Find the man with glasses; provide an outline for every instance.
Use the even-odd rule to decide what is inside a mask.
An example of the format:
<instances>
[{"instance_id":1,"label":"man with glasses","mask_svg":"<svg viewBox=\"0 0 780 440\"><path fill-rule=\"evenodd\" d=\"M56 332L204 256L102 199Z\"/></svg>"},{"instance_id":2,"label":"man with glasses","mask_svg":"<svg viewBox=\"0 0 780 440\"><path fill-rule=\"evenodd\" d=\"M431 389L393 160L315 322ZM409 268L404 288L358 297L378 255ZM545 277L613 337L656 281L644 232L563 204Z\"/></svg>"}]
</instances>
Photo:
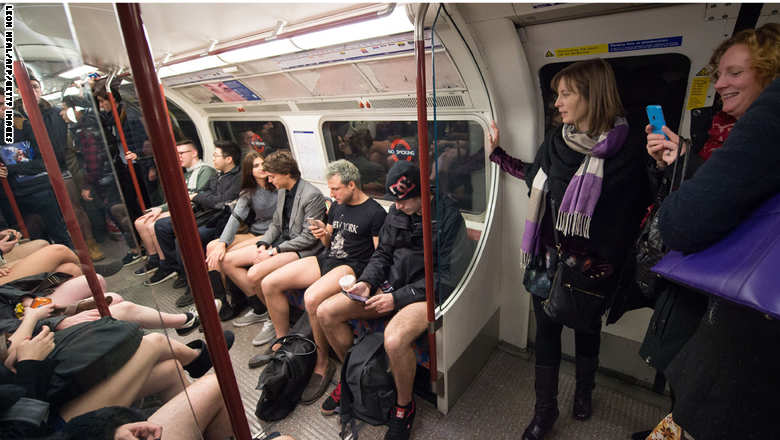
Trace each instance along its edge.
<instances>
[{"instance_id":1,"label":"man with glasses","mask_svg":"<svg viewBox=\"0 0 780 440\"><path fill-rule=\"evenodd\" d=\"M148 261L143 267L135 271L135 274L141 276L156 272L165 256L160 253L159 245L155 236L155 223L159 220L169 217L167 203L157 207L150 208L146 213L135 221L135 227L141 239L148 254ZM184 177L188 191L192 194L196 193L205 188L210 179L216 176L216 170L200 160L198 150L191 139L183 139L177 142L177 148L180 164L184 169ZM133 261L141 261L137 259Z\"/></svg>"},{"instance_id":2,"label":"man with glasses","mask_svg":"<svg viewBox=\"0 0 780 440\"><path fill-rule=\"evenodd\" d=\"M226 205L237 198L240 190L241 179L240 168L241 152L239 147L232 141L216 141L213 156L213 163L218 172L217 176L211 178L204 189L194 193L190 191L190 197L198 222L198 230L204 251L207 244L212 240L217 238L225 224L219 225L219 219L224 218ZM183 274L180 255L171 219L167 218L155 223L155 235L164 256L156 273L148 280L143 283L148 286L158 284L174 276L178 273ZM176 302L176 306L183 307L194 303L188 286L186 291ZM186 286L186 279L182 277L183 283L182 287Z\"/></svg>"}]
</instances>

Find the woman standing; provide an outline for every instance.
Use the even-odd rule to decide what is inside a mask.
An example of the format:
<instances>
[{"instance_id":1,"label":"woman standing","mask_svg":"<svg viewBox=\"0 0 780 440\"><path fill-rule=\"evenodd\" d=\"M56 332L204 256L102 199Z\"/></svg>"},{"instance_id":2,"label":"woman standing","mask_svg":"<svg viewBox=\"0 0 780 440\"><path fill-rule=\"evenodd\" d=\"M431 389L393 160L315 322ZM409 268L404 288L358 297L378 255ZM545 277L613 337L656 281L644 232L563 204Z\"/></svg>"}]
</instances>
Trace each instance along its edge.
<instances>
[{"instance_id":1,"label":"woman standing","mask_svg":"<svg viewBox=\"0 0 780 440\"><path fill-rule=\"evenodd\" d=\"M622 265L638 231L638 226L647 202L647 184L641 140L634 142L628 140L629 131L611 67L602 58L575 63L565 68L553 77L551 87L557 94L555 105L564 124L547 134L532 164L527 164L508 155L498 144L498 129L493 122L490 138L490 159L514 176L525 180L530 189L530 203L523 236L521 261L527 266L535 258L553 254L558 235L564 259L573 263L585 278L599 286L598 293L608 298L614 294ZM536 291L532 298L537 327L535 382L536 401L534 418L523 434L523 439L540 440L549 432L559 414L557 403L558 375L561 356L561 334L563 325L552 320L544 311L542 297L550 293ZM601 319L599 315L590 317L592 323L587 331L575 331L576 359L576 386L573 415L576 420L587 420L591 415L591 400L599 354Z\"/></svg>"},{"instance_id":2,"label":"woman standing","mask_svg":"<svg viewBox=\"0 0 780 440\"><path fill-rule=\"evenodd\" d=\"M695 176L666 198L661 208L659 226L664 242L669 248L687 253L702 250L722 239L759 205L780 191L780 151L777 147L780 126L780 25L768 24L756 30L744 30L723 43L714 53L711 62L715 69L715 88L723 99L723 110L735 118L736 122L724 144L700 167ZM780 387L777 372L780 354L776 348L780 330L777 320L766 319L762 313L710 296L708 307L694 334L668 366L666 374L676 394L673 416L668 416L648 438L663 438L664 431L686 432L698 439L756 439L777 438L779 404L776 393ZM701 295L698 291L682 288L686 295ZM743 262L734 261L736 268Z\"/></svg>"}]
</instances>

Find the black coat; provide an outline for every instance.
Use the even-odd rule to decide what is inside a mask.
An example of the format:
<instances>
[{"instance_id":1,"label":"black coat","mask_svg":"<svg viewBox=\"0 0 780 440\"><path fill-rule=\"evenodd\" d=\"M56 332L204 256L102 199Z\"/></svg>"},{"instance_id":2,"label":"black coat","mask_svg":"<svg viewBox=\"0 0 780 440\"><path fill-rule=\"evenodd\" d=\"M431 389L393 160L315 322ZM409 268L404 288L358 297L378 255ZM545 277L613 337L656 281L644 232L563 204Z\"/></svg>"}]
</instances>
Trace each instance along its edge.
<instances>
[{"instance_id":1,"label":"black coat","mask_svg":"<svg viewBox=\"0 0 780 440\"><path fill-rule=\"evenodd\" d=\"M425 281L423 247L422 217L418 215L408 215L392 206L379 233L379 244L359 278L372 286L372 292L386 281L392 285L395 310L399 310L405 306L414 302L425 301ZM448 197L443 197L441 204L441 216L432 221L432 228L435 277L434 282L441 303L450 294L465 270L464 259L470 259L472 253L465 249L468 245L464 220L459 211L455 201ZM436 215L436 208L432 205L432 214Z\"/></svg>"},{"instance_id":2,"label":"black coat","mask_svg":"<svg viewBox=\"0 0 780 440\"><path fill-rule=\"evenodd\" d=\"M724 301L711 299L709 308L694 335L668 367L666 373L677 396L673 414L676 422L698 439L765 439L777 437L780 402L777 395L780 390L780 351L775 347L780 336L780 321L766 319L758 312ZM780 147L780 80L774 80L738 121L723 146L714 152L708 161L701 166L695 175L665 200L662 206L660 227L664 242L672 249L687 252L702 250L723 238L763 202L780 191Z\"/></svg>"}]
</instances>

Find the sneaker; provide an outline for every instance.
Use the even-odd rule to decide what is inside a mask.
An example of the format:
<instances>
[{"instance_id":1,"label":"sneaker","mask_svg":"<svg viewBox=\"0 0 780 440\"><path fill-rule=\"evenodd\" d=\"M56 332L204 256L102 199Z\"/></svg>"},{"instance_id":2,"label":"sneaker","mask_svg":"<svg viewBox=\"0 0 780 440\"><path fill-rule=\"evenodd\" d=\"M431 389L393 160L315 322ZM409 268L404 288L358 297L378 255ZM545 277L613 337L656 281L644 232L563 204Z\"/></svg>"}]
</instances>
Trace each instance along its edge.
<instances>
[{"instance_id":1,"label":"sneaker","mask_svg":"<svg viewBox=\"0 0 780 440\"><path fill-rule=\"evenodd\" d=\"M331 392L327 399L323 403L321 406L321 413L325 416L330 416L338 413L339 405L340 407L341 391L341 382L339 382L335 388Z\"/></svg>"},{"instance_id":2,"label":"sneaker","mask_svg":"<svg viewBox=\"0 0 780 440\"><path fill-rule=\"evenodd\" d=\"M141 253L128 252L121 260L124 267L132 265L146 260L146 256Z\"/></svg>"},{"instance_id":3,"label":"sneaker","mask_svg":"<svg viewBox=\"0 0 780 440\"><path fill-rule=\"evenodd\" d=\"M312 373L310 380L303 392L301 398L301 404L310 404L319 399L325 392L335 372L335 367L329 359L324 376L316 373Z\"/></svg>"},{"instance_id":4,"label":"sneaker","mask_svg":"<svg viewBox=\"0 0 780 440\"><path fill-rule=\"evenodd\" d=\"M135 271L134 270L134 274L138 276L142 276L150 274L156 272L159 267L159 265L158 264L154 264L149 261L147 261L145 265Z\"/></svg>"},{"instance_id":5,"label":"sneaker","mask_svg":"<svg viewBox=\"0 0 780 440\"><path fill-rule=\"evenodd\" d=\"M177 272L170 270L158 270L147 280L142 283L146 286L151 286L159 284L175 277Z\"/></svg>"},{"instance_id":6,"label":"sneaker","mask_svg":"<svg viewBox=\"0 0 780 440\"><path fill-rule=\"evenodd\" d=\"M233 321L233 325L236 327L243 327L258 323L262 323L268 321L268 312L261 314L256 314L253 310L249 310L244 316Z\"/></svg>"},{"instance_id":7,"label":"sneaker","mask_svg":"<svg viewBox=\"0 0 780 440\"><path fill-rule=\"evenodd\" d=\"M193 304L194 303L194 299L191 293L190 289L187 289L176 301L175 303L176 307L185 307Z\"/></svg>"},{"instance_id":8,"label":"sneaker","mask_svg":"<svg viewBox=\"0 0 780 440\"><path fill-rule=\"evenodd\" d=\"M182 274L178 274L177 278L173 284L173 288L175 289L179 289L187 287L188 284L186 276Z\"/></svg>"},{"instance_id":9,"label":"sneaker","mask_svg":"<svg viewBox=\"0 0 780 440\"><path fill-rule=\"evenodd\" d=\"M198 327L200 323L198 315L196 310L192 309L187 312L192 314L192 318L183 324L182 327L176 329L176 333L180 336L185 336L192 332Z\"/></svg>"},{"instance_id":10,"label":"sneaker","mask_svg":"<svg viewBox=\"0 0 780 440\"><path fill-rule=\"evenodd\" d=\"M396 405L391 411L390 418L388 425L388 430L385 436L385 440L408 440L410 437L411 430L416 411L417 410L413 399L408 408L403 408Z\"/></svg>"},{"instance_id":11,"label":"sneaker","mask_svg":"<svg viewBox=\"0 0 780 440\"><path fill-rule=\"evenodd\" d=\"M262 328L254 338L251 343L255 346L260 346L272 341L276 339L276 334L275 329L271 320L266 320L263 324Z\"/></svg>"}]
</instances>

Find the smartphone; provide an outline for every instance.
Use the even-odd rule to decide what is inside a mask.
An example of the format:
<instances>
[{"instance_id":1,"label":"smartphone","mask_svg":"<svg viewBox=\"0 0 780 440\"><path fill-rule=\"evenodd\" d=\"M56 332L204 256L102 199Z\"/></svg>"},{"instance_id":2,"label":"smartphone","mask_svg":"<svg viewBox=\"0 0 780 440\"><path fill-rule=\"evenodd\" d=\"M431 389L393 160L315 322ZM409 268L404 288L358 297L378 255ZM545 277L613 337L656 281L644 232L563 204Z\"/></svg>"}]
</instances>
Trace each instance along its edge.
<instances>
[{"instance_id":1,"label":"smartphone","mask_svg":"<svg viewBox=\"0 0 780 440\"><path fill-rule=\"evenodd\" d=\"M369 299L360 295L356 295L345 291L342 292L349 298L355 301L361 302L364 303Z\"/></svg>"},{"instance_id":2,"label":"smartphone","mask_svg":"<svg viewBox=\"0 0 780 440\"><path fill-rule=\"evenodd\" d=\"M665 124L665 120L663 114L662 107L659 105L648 105L646 108L649 123L652 127L652 133L664 135L667 140L669 139L662 130L662 128Z\"/></svg>"},{"instance_id":3,"label":"smartphone","mask_svg":"<svg viewBox=\"0 0 780 440\"><path fill-rule=\"evenodd\" d=\"M306 220L310 226L316 226L316 219L312 217L307 217Z\"/></svg>"}]
</instances>

